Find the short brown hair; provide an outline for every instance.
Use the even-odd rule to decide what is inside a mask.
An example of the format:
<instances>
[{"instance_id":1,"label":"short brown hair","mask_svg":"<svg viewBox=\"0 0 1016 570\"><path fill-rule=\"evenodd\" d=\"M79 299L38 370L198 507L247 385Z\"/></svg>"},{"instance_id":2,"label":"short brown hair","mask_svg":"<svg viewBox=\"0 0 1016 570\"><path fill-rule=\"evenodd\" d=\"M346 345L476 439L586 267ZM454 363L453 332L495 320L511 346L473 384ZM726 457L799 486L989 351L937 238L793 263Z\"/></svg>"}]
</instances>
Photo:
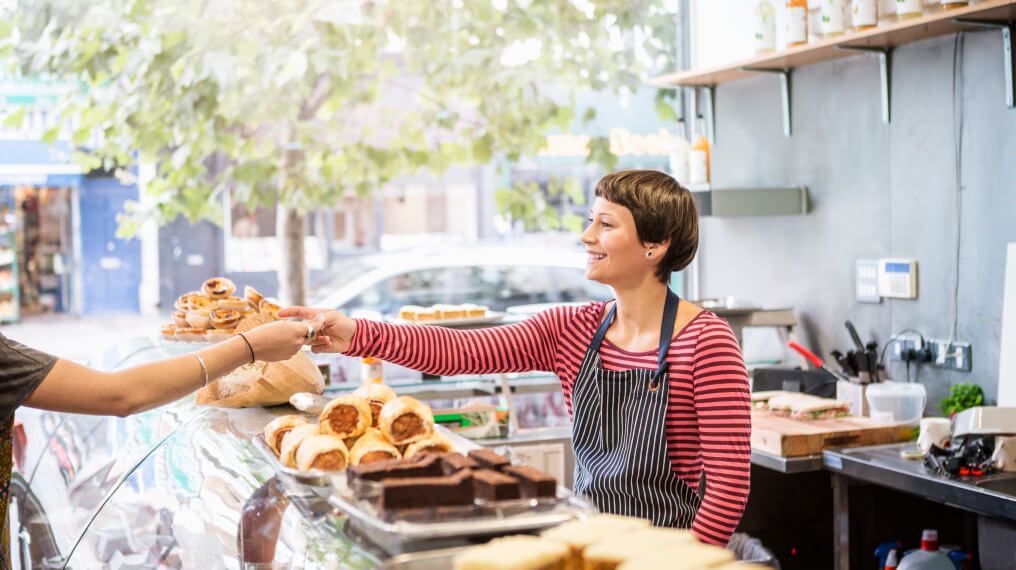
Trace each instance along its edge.
<instances>
[{"instance_id":1,"label":"short brown hair","mask_svg":"<svg viewBox=\"0 0 1016 570\"><path fill-rule=\"evenodd\" d=\"M643 243L660 243L670 240L667 252L657 265L656 276L664 283L668 283L672 272L681 271L690 264L696 254L699 238L697 209L691 192L682 186L672 177L662 172L649 170L627 170L606 175L596 184L595 195L630 209L633 216L639 240Z\"/></svg>"}]
</instances>

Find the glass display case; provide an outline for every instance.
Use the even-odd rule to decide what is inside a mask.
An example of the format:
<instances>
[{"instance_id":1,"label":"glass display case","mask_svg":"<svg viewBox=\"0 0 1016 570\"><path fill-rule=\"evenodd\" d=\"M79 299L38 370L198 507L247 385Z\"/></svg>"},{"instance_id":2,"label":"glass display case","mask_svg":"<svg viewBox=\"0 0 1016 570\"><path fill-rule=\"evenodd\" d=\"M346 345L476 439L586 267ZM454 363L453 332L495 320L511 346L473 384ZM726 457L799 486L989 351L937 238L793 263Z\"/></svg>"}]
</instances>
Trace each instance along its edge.
<instances>
[{"instance_id":1,"label":"glass display case","mask_svg":"<svg viewBox=\"0 0 1016 570\"><path fill-rule=\"evenodd\" d=\"M146 568L375 568L383 561L378 552L344 531L344 518L319 498L284 486L250 442L273 417L294 411L288 406L231 410L196 406L192 396L169 405L127 418L74 415L22 408L16 413L28 436L23 461L19 464L11 492L13 568L135 569ZM570 475L569 459L562 456L569 432L567 414L556 376L537 374L457 377L435 381L393 379L390 384L397 391L429 402L435 409L460 407L472 403L490 403L507 408L512 419L506 437L480 441L481 445L517 447L517 456L559 466L555 470ZM99 368L118 369L192 351L199 346L141 339L113 347L98 359ZM328 392L335 395L357 387L353 382L330 386ZM537 457L535 453L550 442L557 442L551 452Z\"/></svg>"}]
</instances>

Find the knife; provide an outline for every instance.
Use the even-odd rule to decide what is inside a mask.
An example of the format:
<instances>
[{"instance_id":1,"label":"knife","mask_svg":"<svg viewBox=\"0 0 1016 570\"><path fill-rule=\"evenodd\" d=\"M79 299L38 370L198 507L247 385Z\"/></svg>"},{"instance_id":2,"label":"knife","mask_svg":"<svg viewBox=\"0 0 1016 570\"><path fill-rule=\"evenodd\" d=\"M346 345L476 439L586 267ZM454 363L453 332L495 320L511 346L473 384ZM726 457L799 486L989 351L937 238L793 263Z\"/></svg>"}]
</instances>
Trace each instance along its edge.
<instances>
[{"instance_id":1,"label":"knife","mask_svg":"<svg viewBox=\"0 0 1016 570\"><path fill-rule=\"evenodd\" d=\"M793 341L789 341L788 346L799 353L812 364L825 372L837 380L850 380L846 376L836 373L824 365L823 361L816 355L799 344Z\"/></svg>"},{"instance_id":2,"label":"knife","mask_svg":"<svg viewBox=\"0 0 1016 570\"><path fill-rule=\"evenodd\" d=\"M866 349L856 329L850 320L846 320L845 325L857 350L859 354L864 354Z\"/></svg>"}]
</instances>

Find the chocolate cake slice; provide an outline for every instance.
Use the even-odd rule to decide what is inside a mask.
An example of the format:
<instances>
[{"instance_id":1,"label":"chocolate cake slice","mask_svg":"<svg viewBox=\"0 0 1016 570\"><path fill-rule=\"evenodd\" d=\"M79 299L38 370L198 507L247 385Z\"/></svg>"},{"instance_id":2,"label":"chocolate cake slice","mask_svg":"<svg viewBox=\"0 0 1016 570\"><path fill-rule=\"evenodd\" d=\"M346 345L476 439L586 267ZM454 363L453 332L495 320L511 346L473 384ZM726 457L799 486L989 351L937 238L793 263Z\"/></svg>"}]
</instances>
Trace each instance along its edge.
<instances>
[{"instance_id":1,"label":"chocolate cake slice","mask_svg":"<svg viewBox=\"0 0 1016 570\"><path fill-rule=\"evenodd\" d=\"M442 467L445 475L449 475L457 472L463 469L478 469L479 465L476 461L459 453L450 453L442 456Z\"/></svg>"},{"instance_id":2,"label":"chocolate cake slice","mask_svg":"<svg viewBox=\"0 0 1016 570\"><path fill-rule=\"evenodd\" d=\"M468 456L479 464L481 468L497 471L501 471L505 468L511 465L510 461L506 458L489 449L477 449L469 451Z\"/></svg>"},{"instance_id":3,"label":"chocolate cake slice","mask_svg":"<svg viewBox=\"0 0 1016 570\"><path fill-rule=\"evenodd\" d=\"M406 460L394 460L377 462L348 467L346 471L347 475L347 482L351 487L356 480L366 480L378 482L387 478L409 478L436 477L442 475L440 456L429 454Z\"/></svg>"},{"instance_id":4,"label":"chocolate cake slice","mask_svg":"<svg viewBox=\"0 0 1016 570\"><path fill-rule=\"evenodd\" d=\"M470 505L474 502L473 475L470 470L463 470L451 476L401 479L388 478L383 480L380 506L384 510L395 510L450 506Z\"/></svg>"},{"instance_id":5,"label":"chocolate cake slice","mask_svg":"<svg viewBox=\"0 0 1016 570\"><path fill-rule=\"evenodd\" d=\"M503 474L516 478L519 482L521 494L523 498L533 498L556 497L556 480L551 476L532 467L519 465L521 466L510 466L504 469Z\"/></svg>"},{"instance_id":6,"label":"chocolate cake slice","mask_svg":"<svg viewBox=\"0 0 1016 570\"><path fill-rule=\"evenodd\" d=\"M519 481L514 478L498 472L484 469L473 472L474 491L476 498L488 501L498 501L520 499L520 486Z\"/></svg>"}]
</instances>

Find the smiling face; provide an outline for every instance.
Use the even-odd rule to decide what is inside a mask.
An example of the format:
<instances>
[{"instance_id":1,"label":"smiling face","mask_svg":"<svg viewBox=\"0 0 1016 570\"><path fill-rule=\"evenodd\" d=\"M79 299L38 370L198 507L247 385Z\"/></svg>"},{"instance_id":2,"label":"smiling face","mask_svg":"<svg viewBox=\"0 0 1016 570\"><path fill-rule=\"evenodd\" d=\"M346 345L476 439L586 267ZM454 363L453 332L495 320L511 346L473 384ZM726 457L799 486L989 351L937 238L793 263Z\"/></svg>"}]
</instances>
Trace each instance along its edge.
<instances>
[{"instance_id":1,"label":"smiling face","mask_svg":"<svg viewBox=\"0 0 1016 570\"><path fill-rule=\"evenodd\" d=\"M588 253L586 271L586 278L614 287L621 285L638 283L653 275L655 264L654 260L664 253L665 248L642 243L639 239L633 215L628 208L609 201L601 197L596 197L590 212L590 222L581 237ZM646 257L647 251L653 251L653 258Z\"/></svg>"}]
</instances>

